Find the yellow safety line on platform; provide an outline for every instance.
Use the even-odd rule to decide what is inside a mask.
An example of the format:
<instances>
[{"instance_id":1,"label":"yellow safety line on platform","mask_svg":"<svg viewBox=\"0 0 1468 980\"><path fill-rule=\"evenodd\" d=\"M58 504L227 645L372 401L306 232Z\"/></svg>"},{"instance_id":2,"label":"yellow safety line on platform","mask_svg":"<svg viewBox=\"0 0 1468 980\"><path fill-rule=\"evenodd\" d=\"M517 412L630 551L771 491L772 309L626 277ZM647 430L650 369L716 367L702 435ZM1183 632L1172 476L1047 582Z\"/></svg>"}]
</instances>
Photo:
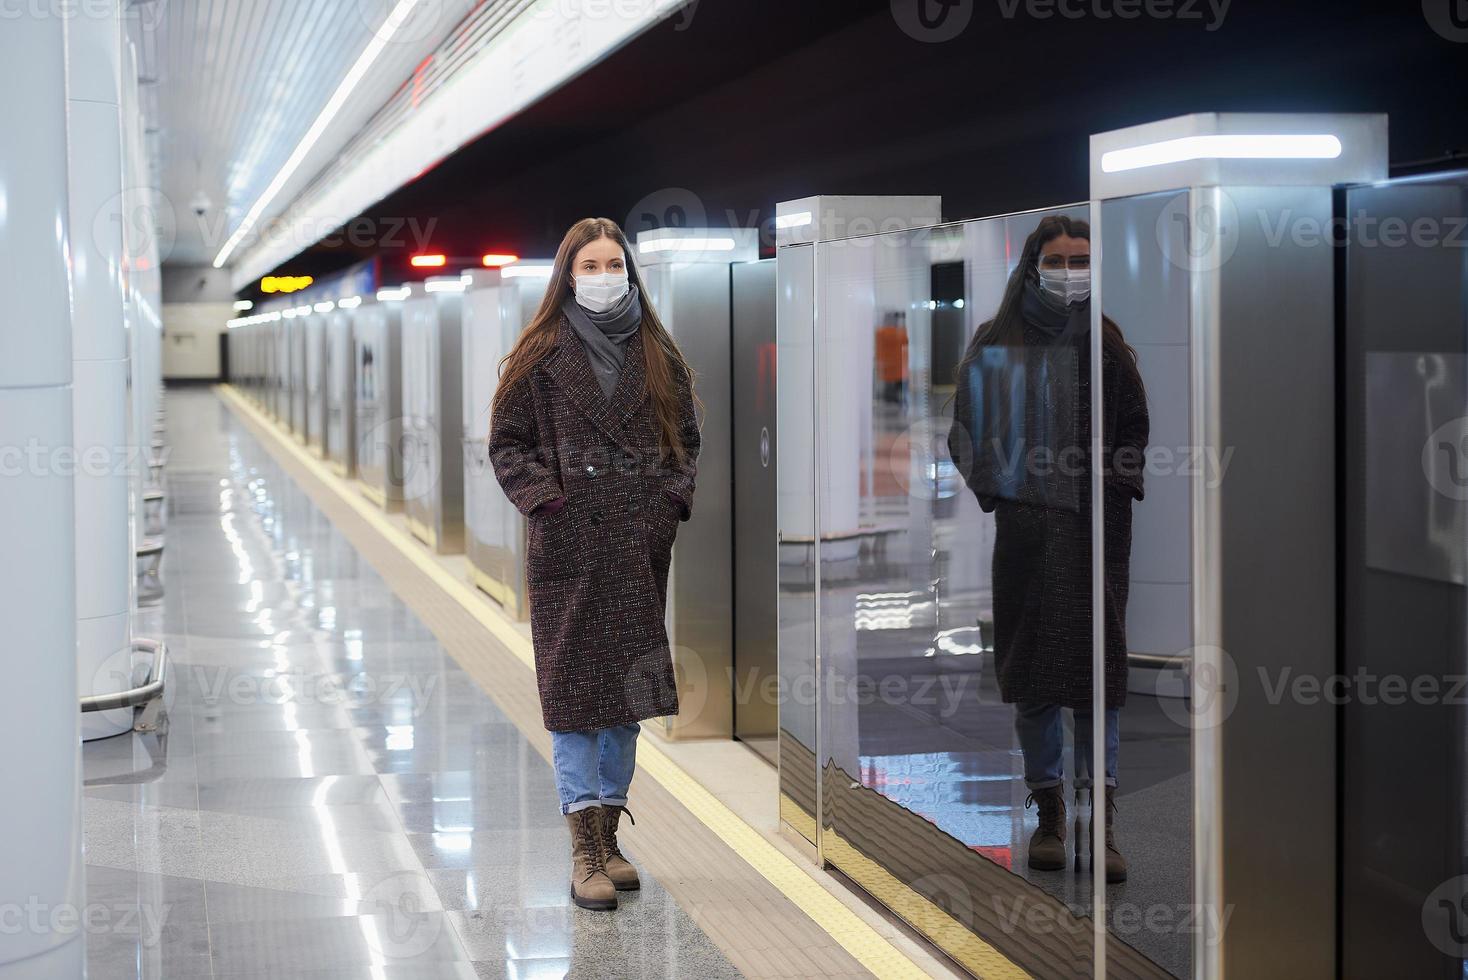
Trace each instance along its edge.
<instances>
[{"instance_id":1,"label":"yellow safety line on platform","mask_svg":"<svg viewBox=\"0 0 1468 980\"><path fill-rule=\"evenodd\" d=\"M679 766L650 739L642 739L638 746L639 768L653 778L685 808L875 976L885 978L927 977L911 960ZM215 387L230 408L255 420L284 448L375 528L409 560L465 608L529 669L534 670L532 644L486 597L443 567L417 540L391 522L385 513L284 432L228 383ZM1027 975L1000 952L980 940L988 967L980 974L1001 977Z\"/></svg>"}]
</instances>

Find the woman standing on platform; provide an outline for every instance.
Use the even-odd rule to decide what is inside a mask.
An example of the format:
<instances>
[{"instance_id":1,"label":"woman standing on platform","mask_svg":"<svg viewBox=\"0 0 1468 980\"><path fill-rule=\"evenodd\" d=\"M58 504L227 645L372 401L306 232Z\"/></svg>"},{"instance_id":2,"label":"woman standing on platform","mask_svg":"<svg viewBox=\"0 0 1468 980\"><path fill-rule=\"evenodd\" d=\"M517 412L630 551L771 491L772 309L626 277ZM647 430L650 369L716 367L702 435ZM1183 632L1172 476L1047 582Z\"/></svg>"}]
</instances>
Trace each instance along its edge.
<instances>
[{"instance_id":1,"label":"woman standing on platform","mask_svg":"<svg viewBox=\"0 0 1468 980\"><path fill-rule=\"evenodd\" d=\"M616 835L635 767L635 748L641 720L679 712L665 619L667 579L678 522L690 518L700 440L692 371L645 295L625 235L614 221L589 217L572 226L558 249L547 293L537 312L502 363L491 415L489 457L508 500L528 519L525 565L539 694L545 727L552 733L555 778L572 839L572 898L583 908L615 909L617 891L638 889L638 874L619 852Z\"/></svg>"}]
</instances>

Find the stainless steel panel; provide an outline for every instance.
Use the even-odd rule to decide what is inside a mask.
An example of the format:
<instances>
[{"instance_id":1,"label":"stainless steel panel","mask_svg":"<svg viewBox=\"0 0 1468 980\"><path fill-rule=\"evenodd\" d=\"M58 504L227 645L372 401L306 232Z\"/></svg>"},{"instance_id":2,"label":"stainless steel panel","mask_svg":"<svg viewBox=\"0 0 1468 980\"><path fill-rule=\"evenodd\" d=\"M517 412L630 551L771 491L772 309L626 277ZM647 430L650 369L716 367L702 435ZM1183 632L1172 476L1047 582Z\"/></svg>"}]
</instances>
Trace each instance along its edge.
<instances>
[{"instance_id":1,"label":"stainless steel panel","mask_svg":"<svg viewBox=\"0 0 1468 980\"><path fill-rule=\"evenodd\" d=\"M355 436L358 475L368 495L386 509L395 510L402 506L403 490L401 329L401 310L399 304L366 301L353 313Z\"/></svg>"},{"instance_id":2,"label":"stainless steel panel","mask_svg":"<svg viewBox=\"0 0 1468 980\"><path fill-rule=\"evenodd\" d=\"M307 332L305 319L298 316L288 320L289 354L290 352L288 387L291 430L298 440L304 442L308 436L309 418L307 391Z\"/></svg>"},{"instance_id":3,"label":"stainless steel panel","mask_svg":"<svg viewBox=\"0 0 1468 980\"><path fill-rule=\"evenodd\" d=\"M1468 322L1468 173L1412 178L1348 190L1341 208L1352 232L1345 246L1343 422L1343 674L1351 682L1341 724L1341 976L1351 980L1385 977L1461 978L1468 958L1468 879L1463 876L1468 855L1468 761L1464 757L1468 717L1461 689L1468 674L1468 591L1463 584L1464 561L1468 399L1463 378Z\"/></svg>"},{"instance_id":4,"label":"stainless steel panel","mask_svg":"<svg viewBox=\"0 0 1468 980\"><path fill-rule=\"evenodd\" d=\"M465 450L465 545L475 583L518 619L528 619L529 611L524 574L526 520L505 496L487 459L487 444L491 403L497 388L499 362L509 352L524 326L529 322L544 293L544 277L513 277L489 285L474 285L464 296L463 331L463 439Z\"/></svg>"},{"instance_id":5,"label":"stainless steel panel","mask_svg":"<svg viewBox=\"0 0 1468 980\"><path fill-rule=\"evenodd\" d=\"M1193 355L1209 370L1216 388L1202 392L1208 448L1238 447L1224 480L1204 495L1199 592L1216 597L1215 626L1203 601L1197 616L1198 643L1219 648L1232 696L1198 719L1199 732L1215 739L1216 754L1195 763L1195 779L1216 779L1218 823L1214 826L1221 902L1203 904L1233 913L1217 949L1230 975L1312 977L1336 976L1336 818L1328 802L1336 797L1336 707L1326 700L1278 696L1281 677L1330 677L1337 668L1336 522L1334 251L1326 241L1277 234L1286 221L1327 228L1333 213L1329 188L1227 188L1207 192L1215 201L1226 193L1237 220L1223 216L1222 236L1234 230L1232 254L1220 265L1194 273L1205 303L1194 303L1195 326L1205 342ZM1267 813L1289 814L1288 820L1260 819Z\"/></svg>"},{"instance_id":6,"label":"stainless steel panel","mask_svg":"<svg viewBox=\"0 0 1468 980\"><path fill-rule=\"evenodd\" d=\"M732 510L730 348L730 265L720 262L648 266L642 272L660 316L696 375L695 384L704 408L694 517L679 530L668 587L669 636L679 677L680 713L667 721L669 733L676 737L730 737L733 733L731 677L733 664Z\"/></svg>"},{"instance_id":7,"label":"stainless steel panel","mask_svg":"<svg viewBox=\"0 0 1468 980\"><path fill-rule=\"evenodd\" d=\"M326 454L341 475L351 478L355 473L355 451L354 356L351 315L346 311L337 311L327 315L326 326L325 366L327 411L325 437Z\"/></svg>"},{"instance_id":8,"label":"stainless steel panel","mask_svg":"<svg viewBox=\"0 0 1468 980\"><path fill-rule=\"evenodd\" d=\"M280 423L288 425L290 415L288 394L289 388L289 322L283 319L270 323L271 345L271 361L269 377L269 409L272 416Z\"/></svg>"},{"instance_id":9,"label":"stainless steel panel","mask_svg":"<svg viewBox=\"0 0 1468 980\"><path fill-rule=\"evenodd\" d=\"M460 351L462 346L462 295L455 291L416 296L403 304L404 495L409 527L420 539L441 554L461 553L464 548L464 517L463 448L460 436L462 413Z\"/></svg>"},{"instance_id":10,"label":"stainless steel panel","mask_svg":"<svg viewBox=\"0 0 1468 980\"><path fill-rule=\"evenodd\" d=\"M779 718L778 677L778 577L776 368L776 260L762 260L732 266L732 404L731 437L733 478L734 616L733 620L734 734L774 762L776 758Z\"/></svg>"},{"instance_id":11,"label":"stainless steel panel","mask_svg":"<svg viewBox=\"0 0 1468 980\"><path fill-rule=\"evenodd\" d=\"M328 416L326 366L326 324L324 314L313 313L304 318L306 352L305 367L307 419L306 444L322 456L325 451L325 429Z\"/></svg>"}]
</instances>

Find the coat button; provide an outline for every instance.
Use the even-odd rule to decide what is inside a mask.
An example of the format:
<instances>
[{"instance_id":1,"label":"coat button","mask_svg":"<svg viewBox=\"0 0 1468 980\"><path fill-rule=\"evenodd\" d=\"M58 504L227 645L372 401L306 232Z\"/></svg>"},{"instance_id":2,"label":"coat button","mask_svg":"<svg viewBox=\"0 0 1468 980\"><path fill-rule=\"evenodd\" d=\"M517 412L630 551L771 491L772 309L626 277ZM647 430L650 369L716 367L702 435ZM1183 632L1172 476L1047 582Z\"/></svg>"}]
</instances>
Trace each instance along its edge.
<instances>
[{"instance_id":1,"label":"coat button","mask_svg":"<svg viewBox=\"0 0 1468 980\"><path fill-rule=\"evenodd\" d=\"M584 468L588 478L594 478L599 475L599 470L593 465L588 465Z\"/></svg>"}]
</instances>

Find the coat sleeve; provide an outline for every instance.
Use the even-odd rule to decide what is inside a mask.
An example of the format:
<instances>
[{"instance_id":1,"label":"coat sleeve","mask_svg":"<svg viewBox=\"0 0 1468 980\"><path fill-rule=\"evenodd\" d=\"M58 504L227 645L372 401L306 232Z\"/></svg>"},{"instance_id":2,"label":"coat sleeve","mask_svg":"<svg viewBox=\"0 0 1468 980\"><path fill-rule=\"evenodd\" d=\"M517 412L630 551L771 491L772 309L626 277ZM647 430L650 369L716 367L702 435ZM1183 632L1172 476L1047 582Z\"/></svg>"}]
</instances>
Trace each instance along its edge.
<instances>
[{"instance_id":1,"label":"coat sleeve","mask_svg":"<svg viewBox=\"0 0 1468 980\"><path fill-rule=\"evenodd\" d=\"M1143 500L1145 489L1144 485L1145 455L1149 438L1150 424L1145 389L1137 369L1124 357L1118 376L1120 397L1117 410L1116 435L1112 458L1112 483L1130 493L1138 501Z\"/></svg>"},{"instance_id":2,"label":"coat sleeve","mask_svg":"<svg viewBox=\"0 0 1468 980\"><path fill-rule=\"evenodd\" d=\"M697 459L701 449L701 433L692 394L691 382L686 374L678 373L679 409L679 433L686 457L680 462L675 455L669 462L671 473L664 489L682 504L683 510L679 520L690 520L693 497L696 485Z\"/></svg>"},{"instance_id":3,"label":"coat sleeve","mask_svg":"<svg viewBox=\"0 0 1468 980\"><path fill-rule=\"evenodd\" d=\"M488 455L499 483L507 497L520 513L528 515L539 506L563 495L559 481L547 466L538 443L529 378L523 378L507 393L492 416L488 441Z\"/></svg>"}]
</instances>

